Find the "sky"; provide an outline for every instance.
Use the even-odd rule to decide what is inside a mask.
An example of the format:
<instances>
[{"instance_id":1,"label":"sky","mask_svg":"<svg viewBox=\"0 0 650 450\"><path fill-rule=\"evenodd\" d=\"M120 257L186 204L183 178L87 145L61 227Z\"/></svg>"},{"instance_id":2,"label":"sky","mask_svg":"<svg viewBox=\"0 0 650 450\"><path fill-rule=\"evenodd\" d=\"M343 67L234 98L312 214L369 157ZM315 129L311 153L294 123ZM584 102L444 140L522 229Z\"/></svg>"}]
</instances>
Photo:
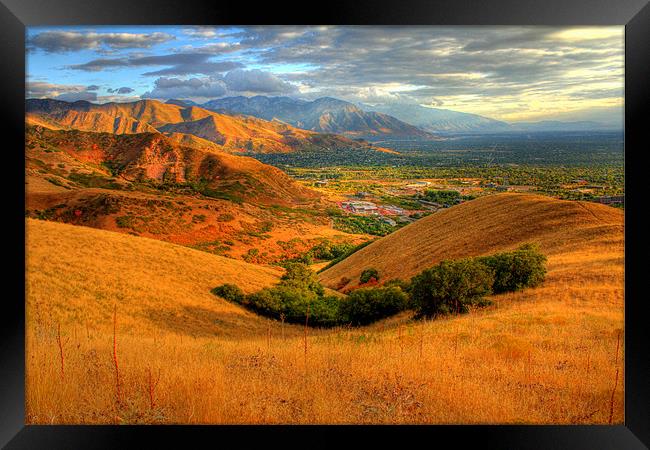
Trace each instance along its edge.
<instances>
[{"instance_id":1,"label":"sky","mask_svg":"<svg viewBox=\"0 0 650 450\"><path fill-rule=\"evenodd\" d=\"M363 105L412 104L477 114L509 122L551 120L573 121L591 120L603 123L617 123L622 120L624 96L624 27L567 27L321 26L192 27L187 26L77 26L73 27L31 27L27 29L27 98L56 98L69 101L84 100L101 103L133 101L141 99L189 99L201 103L211 99L242 95L290 96L309 100L329 96Z\"/></svg>"}]
</instances>

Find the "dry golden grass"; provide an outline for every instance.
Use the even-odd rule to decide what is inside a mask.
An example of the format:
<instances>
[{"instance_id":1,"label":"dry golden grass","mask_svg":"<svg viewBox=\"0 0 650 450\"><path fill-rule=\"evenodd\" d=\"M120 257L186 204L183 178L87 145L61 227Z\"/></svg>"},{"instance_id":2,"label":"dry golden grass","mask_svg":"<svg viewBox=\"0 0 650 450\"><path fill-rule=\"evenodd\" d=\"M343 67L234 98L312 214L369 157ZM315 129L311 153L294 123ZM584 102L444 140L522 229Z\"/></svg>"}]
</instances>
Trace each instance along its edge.
<instances>
[{"instance_id":1,"label":"dry golden grass","mask_svg":"<svg viewBox=\"0 0 650 450\"><path fill-rule=\"evenodd\" d=\"M543 252L551 257L562 254L569 254L596 246L612 244L613 255L619 258L622 265L623 251L623 212L616 208L589 202L563 201L540 195L507 193L485 196L433 214L368 246L321 274L321 281L329 287L335 287L344 275L354 281L349 286L357 284L361 272L368 267L374 267L379 270L382 280L397 278L407 279L442 260L482 255L515 248L525 242L536 242L540 244Z\"/></svg>"},{"instance_id":2,"label":"dry golden grass","mask_svg":"<svg viewBox=\"0 0 650 450\"><path fill-rule=\"evenodd\" d=\"M275 283L281 274L279 270L258 266L159 241L78 226L27 219L27 269L27 324L59 323L67 330L76 327L81 330L98 328L107 331L111 331L113 308L117 303L122 331L145 332L164 332L178 330L190 335L241 334L244 329L263 328L263 322L257 316L229 303L216 300L209 290L222 283L235 283L249 293Z\"/></svg>"},{"instance_id":3,"label":"dry golden grass","mask_svg":"<svg viewBox=\"0 0 650 450\"><path fill-rule=\"evenodd\" d=\"M306 355L302 328L262 319L210 296L208 290L223 280L250 280L249 289L275 280L268 270L137 237L29 220L28 224L27 375L26 403L28 423L577 423L608 423L612 407L612 423L623 423L623 225L568 237L563 251L549 251L549 275L540 288L494 297L494 306L462 316L423 322L412 321L406 314L360 329L308 330ZM113 304L117 304L116 351L119 370L119 401L113 353ZM56 329L60 321L64 360L63 375ZM491 240L488 235L474 235L474 239ZM147 315L156 310L158 320ZM614 392L617 367L620 371Z\"/></svg>"}]
</instances>

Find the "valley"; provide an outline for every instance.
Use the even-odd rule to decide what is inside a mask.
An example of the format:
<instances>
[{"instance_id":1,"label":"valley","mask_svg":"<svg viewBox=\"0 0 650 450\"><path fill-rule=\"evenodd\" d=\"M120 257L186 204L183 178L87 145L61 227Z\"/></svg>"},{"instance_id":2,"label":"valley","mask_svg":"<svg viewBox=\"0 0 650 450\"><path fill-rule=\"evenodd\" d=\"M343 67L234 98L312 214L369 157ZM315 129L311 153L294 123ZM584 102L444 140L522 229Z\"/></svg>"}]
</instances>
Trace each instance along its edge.
<instances>
[{"instance_id":1,"label":"valley","mask_svg":"<svg viewBox=\"0 0 650 450\"><path fill-rule=\"evenodd\" d=\"M523 423L602 424L623 422L622 351L624 291L624 173L616 135L548 136L543 139L501 138L502 151L494 152L494 137L412 141L389 140L371 143L248 116L222 114L189 105L144 101L121 105L38 101L27 106L25 158L27 261L27 421L32 424L313 423L423 424L430 423ZM534 244L545 262L542 282L474 299L455 312L422 317L410 303L415 276L446 262L513 252L527 244ZM398 292L408 303L360 324L338 317L329 322L323 305L340 308L364 297ZM291 285L286 276L304 270L319 296ZM297 317L274 316L285 300ZM307 300L306 318L299 310Z\"/></svg>"}]
</instances>

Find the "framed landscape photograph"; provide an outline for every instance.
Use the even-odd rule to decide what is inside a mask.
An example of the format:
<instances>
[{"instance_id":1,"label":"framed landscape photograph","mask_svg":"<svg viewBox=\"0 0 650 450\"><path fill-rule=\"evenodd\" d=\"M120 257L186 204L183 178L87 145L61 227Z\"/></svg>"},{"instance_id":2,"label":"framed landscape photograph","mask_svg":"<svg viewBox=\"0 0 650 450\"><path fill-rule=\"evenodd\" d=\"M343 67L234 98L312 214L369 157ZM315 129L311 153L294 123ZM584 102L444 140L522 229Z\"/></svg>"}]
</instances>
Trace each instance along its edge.
<instances>
[{"instance_id":1,"label":"framed landscape photograph","mask_svg":"<svg viewBox=\"0 0 650 450\"><path fill-rule=\"evenodd\" d=\"M91 3L69 0L47 2L2 0L3 90L9 172L10 242L12 264L2 329L2 444L10 448L101 448L187 445L188 440L288 439L286 431L303 433L333 445L353 437L362 425L365 442L452 439L455 445L494 448L645 448L649 443L647 326L644 303L641 201L649 74L650 8L645 2L431 2L332 4L317 13L273 4L253 11L246 5L162 1Z\"/></svg>"}]
</instances>

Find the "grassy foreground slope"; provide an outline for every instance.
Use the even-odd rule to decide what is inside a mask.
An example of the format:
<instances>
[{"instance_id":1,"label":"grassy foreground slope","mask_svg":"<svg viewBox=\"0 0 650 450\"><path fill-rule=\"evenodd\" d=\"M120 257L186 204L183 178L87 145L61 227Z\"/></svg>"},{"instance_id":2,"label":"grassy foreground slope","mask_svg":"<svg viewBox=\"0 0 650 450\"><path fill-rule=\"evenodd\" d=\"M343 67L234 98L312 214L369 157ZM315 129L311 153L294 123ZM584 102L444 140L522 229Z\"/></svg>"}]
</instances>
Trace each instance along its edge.
<instances>
[{"instance_id":1,"label":"grassy foreground slope","mask_svg":"<svg viewBox=\"0 0 650 450\"><path fill-rule=\"evenodd\" d=\"M72 423L506 423L619 424L623 422L623 342L623 218L609 220L609 209L585 204L587 214L570 227L541 242L549 257L549 275L539 288L494 297L494 306L460 316L415 323L405 315L359 329L308 330L261 319L208 294L215 284L233 281L249 291L274 281L278 276L269 270L151 240L61 224L27 221L27 281L26 422L31 424ZM551 214L544 233L554 234L573 215ZM468 236L475 243L509 238L485 232ZM493 214L514 216L513 204L492 205ZM441 257L456 257L454 244L438 251ZM116 332L113 336L113 304L118 303ZM496 196L490 201L519 199L515 196ZM527 197L544 206L544 198ZM511 236L513 247L520 237Z\"/></svg>"},{"instance_id":2,"label":"grassy foreground slope","mask_svg":"<svg viewBox=\"0 0 650 450\"><path fill-rule=\"evenodd\" d=\"M585 268L582 264L592 265L602 263L603 276L608 276L610 266L623 268L623 212L618 209L590 202L564 201L538 195L509 193L482 197L442 211L420 220L389 235L360 250L336 265L320 274L321 282L330 287L335 287L343 276L353 280L348 286L358 284L359 275L366 267L373 267L379 270L383 281L395 278L407 279L444 259L451 259L488 254L513 249L526 242L538 242L543 252L549 257L549 267L551 274L555 271L583 272Z\"/></svg>"},{"instance_id":3,"label":"grassy foreground slope","mask_svg":"<svg viewBox=\"0 0 650 450\"><path fill-rule=\"evenodd\" d=\"M245 330L254 334L256 329L266 333L265 322L251 313L215 297L208 291L220 283L235 283L250 293L277 282L279 271L159 241L73 225L28 219L26 234L27 324L61 324L63 328L78 327L79 332L110 329L116 305L122 330L143 332L180 330L187 335L215 335L235 332L239 335Z\"/></svg>"}]
</instances>

